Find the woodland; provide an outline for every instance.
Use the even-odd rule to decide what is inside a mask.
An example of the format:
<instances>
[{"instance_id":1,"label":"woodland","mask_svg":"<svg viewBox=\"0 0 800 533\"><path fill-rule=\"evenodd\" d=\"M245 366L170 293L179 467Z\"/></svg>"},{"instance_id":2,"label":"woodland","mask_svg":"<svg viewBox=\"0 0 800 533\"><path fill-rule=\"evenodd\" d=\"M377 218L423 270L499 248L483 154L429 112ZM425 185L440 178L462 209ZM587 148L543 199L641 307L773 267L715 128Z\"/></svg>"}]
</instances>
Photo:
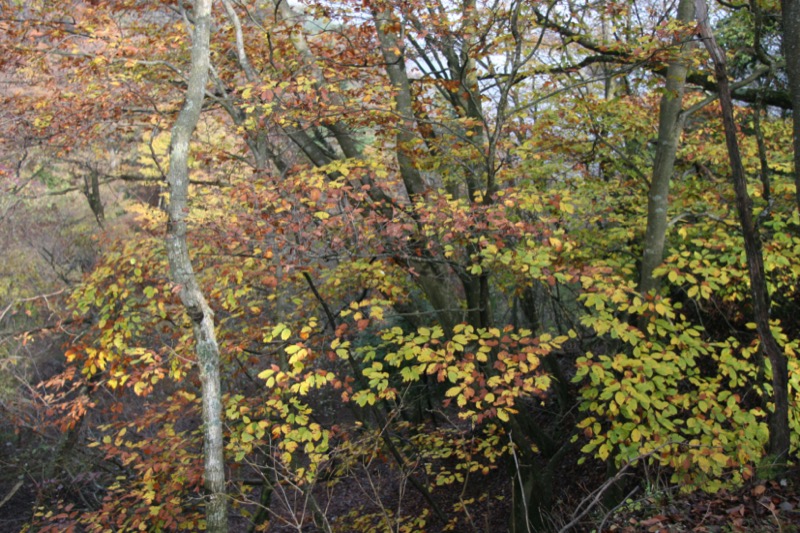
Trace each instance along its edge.
<instances>
[{"instance_id":1,"label":"woodland","mask_svg":"<svg viewBox=\"0 0 800 533\"><path fill-rule=\"evenodd\" d=\"M176 531L287 532L797 531L800 524L800 176L800 122L792 110L800 107L800 0L0 0L0 530L34 532Z\"/></svg>"}]
</instances>

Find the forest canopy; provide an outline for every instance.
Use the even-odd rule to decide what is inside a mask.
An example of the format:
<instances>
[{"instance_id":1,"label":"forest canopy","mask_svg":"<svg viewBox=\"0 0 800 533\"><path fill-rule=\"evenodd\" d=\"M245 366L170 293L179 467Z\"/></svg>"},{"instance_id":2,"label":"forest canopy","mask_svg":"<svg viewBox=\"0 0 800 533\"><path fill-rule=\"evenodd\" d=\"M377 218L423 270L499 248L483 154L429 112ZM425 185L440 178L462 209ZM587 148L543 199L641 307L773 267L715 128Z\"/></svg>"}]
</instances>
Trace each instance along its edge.
<instances>
[{"instance_id":1,"label":"forest canopy","mask_svg":"<svg viewBox=\"0 0 800 533\"><path fill-rule=\"evenodd\" d=\"M800 1L610 0L315 1L311 0L0 0L0 251L0 338L1 524L27 531L602 531L620 510L640 509L655 494L718 494L752 485L754 498L794 466L800 444L800 286L800 119ZM766 522L740 512L737 527L779 526L792 520L761 502Z\"/></svg>"}]
</instances>

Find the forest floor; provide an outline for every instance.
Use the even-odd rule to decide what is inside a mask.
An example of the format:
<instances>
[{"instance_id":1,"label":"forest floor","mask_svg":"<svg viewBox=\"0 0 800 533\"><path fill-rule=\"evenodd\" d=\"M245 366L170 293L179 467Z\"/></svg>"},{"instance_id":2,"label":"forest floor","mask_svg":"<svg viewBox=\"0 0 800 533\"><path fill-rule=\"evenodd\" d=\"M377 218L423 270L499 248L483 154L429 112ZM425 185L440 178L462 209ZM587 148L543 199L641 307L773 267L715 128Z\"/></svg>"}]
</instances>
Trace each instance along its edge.
<instances>
[{"instance_id":1,"label":"forest floor","mask_svg":"<svg viewBox=\"0 0 800 533\"><path fill-rule=\"evenodd\" d=\"M603 484L605 473L602 463L591 461L576 467L576 461L566 460L555 474L558 481L554 496L557 503L544 519L553 531L563 531L564 526L574 520L570 532L659 533L695 532L702 533L800 533L800 467L796 466L766 480L752 479L737 489L724 489L714 494L700 492L684 493L662 481L666 476L641 471L631 472L616 489L623 504L614 505L610 494L598 494L596 488ZM37 499L37 488L31 476L46 459L46 454L29 451L31 440L3 431L0 446L0 533L19 532L30 519ZM419 493L408 487L399 502L395 494L371 494L366 488L373 486L370 482L389 481L394 474L384 465L378 464L325 493L317 495L335 532L360 533L367 530L355 526L357 515L369 510L372 501L381 500L396 511L417 515L428 506ZM506 475L498 469L497 474L480 481L481 492L486 491L494 497L471 504L469 521L459 520L455 530L459 533L503 533L507 528L512 495ZM456 494L452 490L432 493L442 509L449 509L459 498L470 499L476 494ZM268 531L298 531L279 520L273 520ZM232 522L232 533L249 529L246 520ZM579 517L581 506L594 501L598 502L589 513ZM441 524L431 515L427 530L434 533ZM280 497L276 493L273 510L280 514ZM314 531L313 521L307 521L302 531ZM372 531L383 531L380 521L375 521ZM396 483L386 482L374 486L397 487Z\"/></svg>"},{"instance_id":2,"label":"forest floor","mask_svg":"<svg viewBox=\"0 0 800 533\"><path fill-rule=\"evenodd\" d=\"M706 533L749 532L778 532L783 533L800 532L800 469L794 468L776 479L767 481L752 481L735 490L721 490L714 494L699 492L687 494L676 494L671 489L637 498L631 498L628 504L619 507L606 521L603 531L626 533L650 532L657 533L690 532Z\"/></svg>"},{"instance_id":3,"label":"forest floor","mask_svg":"<svg viewBox=\"0 0 800 533\"><path fill-rule=\"evenodd\" d=\"M771 481L753 482L734 491L723 490L715 494L700 493L680 494L667 490L649 495L629 498L628 503L619 507L611 513L599 512L570 531L577 533L595 531L602 527L602 532L631 533L670 533L687 532L710 533L791 533L800 531L800 471L794 470L783 478ZM16 488L16 484L4 479L0 487L0 531L11 533L20 531L29 518L35 499L35 494L31 487L20 486L9 499L4 498ZM501 533L505 528L497 529L499 525L495 519L488 523L477 519L481 526L489 525L488 533ZM358 498L358 493L349 493L348 498ZM554 525L559 517L552 515ZM475 531L484 531L483 527L478 527Z\"/></svg>"}]
</instances>

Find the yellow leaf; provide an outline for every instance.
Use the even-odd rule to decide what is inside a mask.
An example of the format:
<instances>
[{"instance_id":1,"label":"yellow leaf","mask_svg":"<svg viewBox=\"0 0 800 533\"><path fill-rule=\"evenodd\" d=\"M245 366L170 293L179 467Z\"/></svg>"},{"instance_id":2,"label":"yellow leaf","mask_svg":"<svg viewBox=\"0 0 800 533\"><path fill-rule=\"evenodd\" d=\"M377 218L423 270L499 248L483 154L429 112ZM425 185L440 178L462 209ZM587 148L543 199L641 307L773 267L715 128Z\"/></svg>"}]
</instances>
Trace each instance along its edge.
<instances>
[{"instance_id":1,"label":"yellow leaf","mask_svg":"<svg viewBox=\"0 0 800 533\"><path fill-rule=\"evenodd\" d=\"M721 465L725 466L727 465L729 461L729 457L726 455L720 452L716 452L712 454L712 459L716 460L715 461Z\"/></svg>"},{"instance_id":2,"label":"yellow leaf","mask_svg":"<svg viewBox=\"0 0 800 533\"><path fill-rule=\"evenodd\" d=\"M625 396L621 391L617 391L615 394L614 398L617 404L621 406L622 405L624 405L626 397Z\"/></svg>"},{"instance_id":3,"label":"yellow leaf","mask_svg":"<svg viewBox=\"0 0 800 533\"><path fill-rule=\"evenodd\" d=\"M603 444L598 450L598 455L601 460L605 460L609 457L610 453L610 450L608 445L607 444Z\"/></svg>"}]
</instances>

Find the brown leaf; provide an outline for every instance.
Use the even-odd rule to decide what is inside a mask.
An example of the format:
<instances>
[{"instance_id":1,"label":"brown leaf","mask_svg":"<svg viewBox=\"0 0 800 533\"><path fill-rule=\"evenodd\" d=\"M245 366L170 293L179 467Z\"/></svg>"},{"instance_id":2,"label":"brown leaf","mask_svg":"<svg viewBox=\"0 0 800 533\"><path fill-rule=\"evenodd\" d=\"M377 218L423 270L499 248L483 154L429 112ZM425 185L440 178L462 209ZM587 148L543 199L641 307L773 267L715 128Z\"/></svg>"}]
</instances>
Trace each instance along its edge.
<instances>
[{"instance_id":1,"label":"brown leaf","mask_svg":"<svg viewBox=\"0 0 800 533\"><path fill-rule=\"evenodd\" d=\"M734 507L727 509L726 513L730 515L739 514L737 515L743 516L745 512L744 504L743 506L741 504Z\"/></svg>"},{"instance_id":2,"label":"brown leaf","mask_svg":"<svg viewBox=\"0 0 800 533\"><path fill-rule=\"evenodd\" d=\"M645 526L649 526L659 524L668 518L664 515L657 515L647 519L640 522L639 521L639 525Z\"/></svg>"}]
</instances>

